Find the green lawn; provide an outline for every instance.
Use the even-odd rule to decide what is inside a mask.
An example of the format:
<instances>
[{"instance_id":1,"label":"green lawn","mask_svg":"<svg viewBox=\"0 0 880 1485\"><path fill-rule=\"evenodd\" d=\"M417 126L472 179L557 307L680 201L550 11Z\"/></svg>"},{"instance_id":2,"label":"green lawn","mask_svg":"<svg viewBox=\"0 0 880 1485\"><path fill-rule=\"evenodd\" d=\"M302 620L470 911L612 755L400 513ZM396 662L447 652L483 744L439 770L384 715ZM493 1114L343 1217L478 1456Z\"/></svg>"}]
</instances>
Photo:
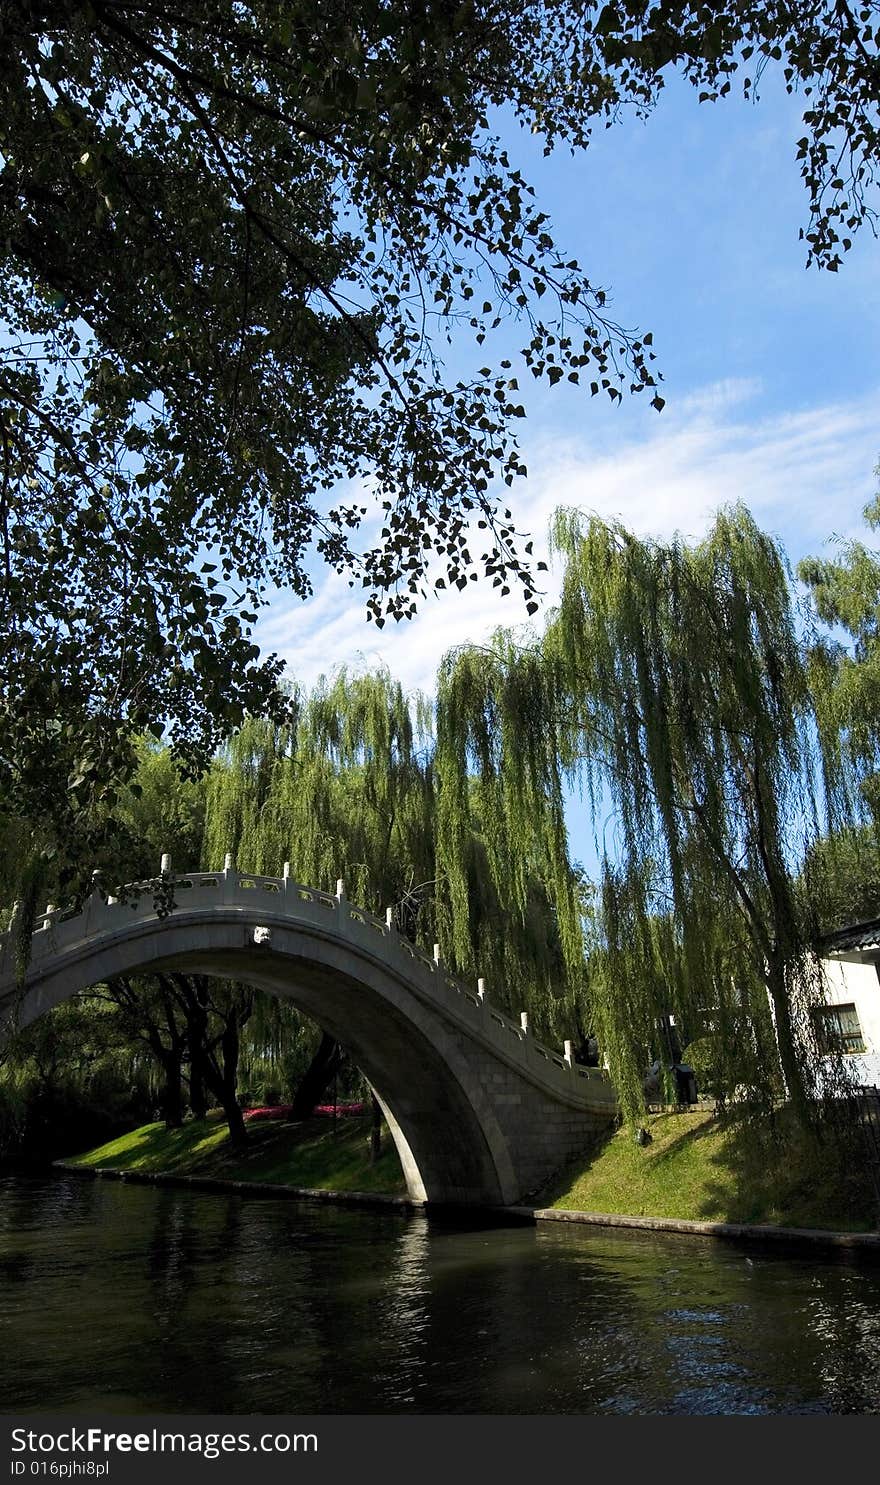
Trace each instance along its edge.
<instances>
[{"instance_id":1,"label":"green lawn","mask_svg":"<svg viewBox=\"0 0 880 1485\"><path fill-rule=\"evenodd\" d=\"M540 1197L537 1205L613 1214L868 1231L878 1225L867 1183L843 1171L832 1147L808 1153L796 1139L787 1139L784 1147L704 1112L645 1117L653 1142L639 1148L629 1127L614 1132L591 1157L572 1165ZM383 1152L376 1166L369 1165L369 1121L355 1117L339 1118L334 1135L332 1121L318 1117L302 1123L251 1122L247 1150L234 1151L219 1113L169 1133L161 1123L146 1125L68 1162L88 1169L103 1166L126 1170L221 1178L344 1192L405 1194L399 1161L387 1130L383 1130Z\"/></svg>"},{"instance_id":2,"label":"green lawn","mask_svg":"<svg viewBox=\"0 0 880 1485\"><path fill-rule=\"evenodd\" d=\"M645 1126L652 1135L652 1143L640 1148L630 1127L617 1130L587 1162L581 1161L564 1172L541 1197L542 1204L567 1209L644 1216L847 1230L872 1230L877 1224L869 1183L841 1170L837 1153L832 1147L807 1152L799 1140L788 1138L783 1146L704 1112L646 1116Z\"/></svg>"},{"instance_id":3,"label":"green lawn","mask_svg":"<svg viewBox=\"0 0 880 1485\"><path fill-rule=\"evenodd\" d=\"M405 1185L397 1154L387 1130L383 1128L382 1153L376 1165L369 1165L369 1120L356 1117L339 1117L334 1131L333 1120L317 1117L304 1122L256 1121L249 1124L247 1149L237 1150L230 1144L227 1127L220 1114L210 1114L206 1120L188 1121L180 1130L168 1131L162 1123L147 1124L65 1163L85 1168L107 1167L140 1172L157 1172L279 1184L311 1189L396 1194L405 1194Z\"/></svg>"}]
</instances>

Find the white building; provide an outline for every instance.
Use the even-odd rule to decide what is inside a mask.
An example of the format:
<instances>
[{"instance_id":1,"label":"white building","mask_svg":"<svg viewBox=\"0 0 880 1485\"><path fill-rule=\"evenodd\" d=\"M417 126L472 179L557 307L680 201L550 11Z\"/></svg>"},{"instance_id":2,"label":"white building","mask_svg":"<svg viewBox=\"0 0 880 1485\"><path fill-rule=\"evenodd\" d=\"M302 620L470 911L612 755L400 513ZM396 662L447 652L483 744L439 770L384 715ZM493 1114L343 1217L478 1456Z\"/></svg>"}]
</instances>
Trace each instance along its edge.
<instances>
[{"instance_id":1,"label":"white building","mask_svg":"<svg viewBox=\"0 0 880 1485\"><path fill-rule=\"evenodd\" d=\"M819 1045L842 1052L856 1082L862 1086L880 1088L880 919L841 930L825 940L821 962L824 973L826 1005L813 1011Z\"/></svg>"}]
</instances>

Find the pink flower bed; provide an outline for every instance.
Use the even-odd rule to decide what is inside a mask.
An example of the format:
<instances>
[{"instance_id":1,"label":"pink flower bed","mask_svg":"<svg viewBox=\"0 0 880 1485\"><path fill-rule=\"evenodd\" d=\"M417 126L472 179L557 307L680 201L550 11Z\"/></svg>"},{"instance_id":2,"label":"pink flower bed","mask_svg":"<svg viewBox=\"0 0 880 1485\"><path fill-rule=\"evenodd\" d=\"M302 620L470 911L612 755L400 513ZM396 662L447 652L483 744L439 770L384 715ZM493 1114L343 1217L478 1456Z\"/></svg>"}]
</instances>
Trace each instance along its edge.
<instances>
[{"instance_id":1,"label":"pink flower bed","mask_svg":"<svg viewBox=\"0 0 880 1485\"><path fill-rule=\"evenodd\" d=\"M256 1120L287 1119L292 1115L293 1105L276 1105L243 1110L243 1116L246 1121ZM338 1103L335 1107L336 1116L362 1115L365 1111L365 1106L363 1102ZM328 1117L334 1117L334 1105L325 1104L317 1106L313 1112L317 1115Z\"/></svg>"}]
</instances>

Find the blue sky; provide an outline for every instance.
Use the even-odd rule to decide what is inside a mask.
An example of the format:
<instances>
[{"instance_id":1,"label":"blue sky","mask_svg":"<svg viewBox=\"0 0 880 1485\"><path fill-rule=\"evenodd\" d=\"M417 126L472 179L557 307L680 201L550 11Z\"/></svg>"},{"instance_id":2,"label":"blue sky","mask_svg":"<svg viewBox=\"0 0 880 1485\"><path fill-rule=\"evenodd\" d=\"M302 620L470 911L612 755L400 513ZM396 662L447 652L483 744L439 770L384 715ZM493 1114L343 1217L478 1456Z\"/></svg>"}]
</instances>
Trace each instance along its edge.
<instances>
[{"instance_id":1,"label":"blue sky","mask_svg":"<svg viewBox=\"0 0 880 1485\"><path fill-rule=\"evenodd\" d=\"M515 485L510 502L519 527L531 529L540 556L551 511L567 503L621 518L641 534L699 536L718 506L742 497L761 524L782 539L792 560L820 550L831 534L864 535L861 510L875 490L874 467L880 456L880 247L865 229L837 275L805 269L805 246L797 237L807 218L807 200L794 156L802 104L768 76L758 105L735 99L700 106L693 90L674 80L654 115L644 124L631 117L597 137L589 151L573 159L565 150L546 161L534 141L514 127L502 126L512 159L535 185L542 208L549 212L557 241L609 295L611 312L627 328L653 331L667 407L657 415L642 395L616 407L561 383L554 389L533 387L520 439L530 478ZM278 596L260 623L258 640L285 657L292 673L307 684L335 665L385 663L408 686L429 690L444 650L527 619L521 602L478 584L427 601L415 620L379 631L367 623L361 599L345 580L316 567L314 597L305 604ZM544 604L552 604L558 575L550 572Z\"/></svg>"}]
</instances>

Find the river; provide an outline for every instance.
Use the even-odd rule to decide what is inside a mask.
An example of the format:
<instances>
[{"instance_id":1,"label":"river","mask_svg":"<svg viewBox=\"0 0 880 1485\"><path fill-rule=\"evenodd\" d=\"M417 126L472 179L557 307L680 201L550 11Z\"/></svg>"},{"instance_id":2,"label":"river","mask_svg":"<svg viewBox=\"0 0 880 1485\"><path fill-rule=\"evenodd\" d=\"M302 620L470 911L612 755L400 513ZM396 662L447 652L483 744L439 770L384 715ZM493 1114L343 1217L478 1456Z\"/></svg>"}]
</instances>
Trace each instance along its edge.
<instances>
[{"instance_id":1,"label":"river","mask_svg":"<svg viewBox=\"0 0 880 1485\"><path fill-rule=\"evenodd\" d=\"M432 1220L402 1212L210 1194L51 1175L0 1179L0 1411L265 1414L376 1413L752 1414L880 1412L880 1265L727 1245L708 1239L550 1225L493 1227Z\"/></svg>"}]
</instances>

